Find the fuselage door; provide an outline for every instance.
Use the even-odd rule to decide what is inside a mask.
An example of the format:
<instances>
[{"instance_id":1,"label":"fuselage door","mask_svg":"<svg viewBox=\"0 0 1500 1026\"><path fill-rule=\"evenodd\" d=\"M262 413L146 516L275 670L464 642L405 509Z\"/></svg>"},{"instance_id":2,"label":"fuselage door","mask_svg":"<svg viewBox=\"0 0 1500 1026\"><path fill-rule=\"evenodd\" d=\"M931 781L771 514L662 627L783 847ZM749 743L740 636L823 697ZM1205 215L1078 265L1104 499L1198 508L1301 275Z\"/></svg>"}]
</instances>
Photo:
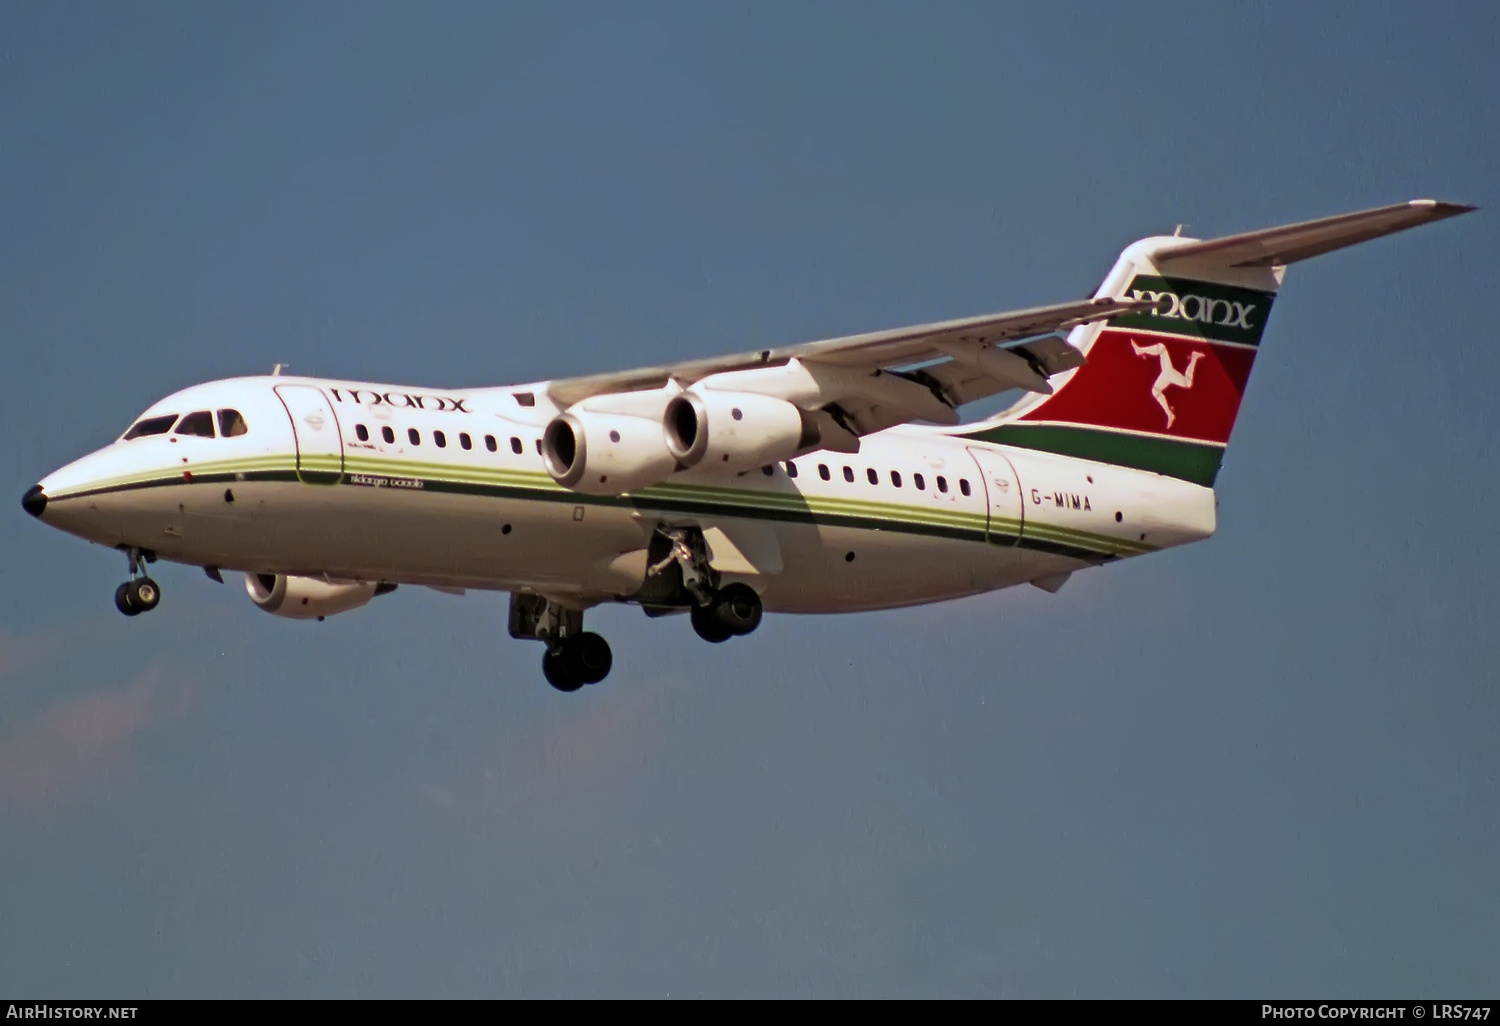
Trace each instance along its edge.
<instances>
[{"instance_id":1,"label":"fuselage door","mask_svg":"<svg viewBox=\"0 0 1500 1026\"><path fill-rule=\"evenodd\" d=\"M336 484L343 475L343 447L340 427L331 403L320 388L304 385L276 385L275 391L285 407L291 420L297 445L297 467L299 479L308 483Z\"/></svg>"},{"instance_id":2,"label":"fuselage door","mask_svg":"<svg viewBox=\"0 0 1500 1026\"><path fill-rule=\"evenodd\" d=\"M971 446L968 451L978 466L981 480L988 496L988 519L987 524L988 540L993 544L1014 545L1018 543L1023 530L1023 506L1019 479L1011 462L999 451Z\"/></svg>"}]
</instances>

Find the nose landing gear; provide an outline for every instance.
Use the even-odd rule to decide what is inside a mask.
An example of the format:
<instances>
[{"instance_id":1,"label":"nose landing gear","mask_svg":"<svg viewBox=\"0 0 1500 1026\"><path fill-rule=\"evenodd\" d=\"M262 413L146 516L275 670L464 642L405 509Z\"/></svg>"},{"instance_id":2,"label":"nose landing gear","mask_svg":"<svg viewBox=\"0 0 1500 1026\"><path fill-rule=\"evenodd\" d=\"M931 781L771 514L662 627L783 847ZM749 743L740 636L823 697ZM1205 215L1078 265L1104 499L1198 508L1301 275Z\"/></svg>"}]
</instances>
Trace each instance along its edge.
<instances>
[{"instance_id":1,"label":"nose landing gear","mask_svg":"<svg viewBox=\"0 0 1500 1026\"><path fill-rule=\"evenodd\" d=\"M159 585L145 574L142 563L154 561L154 554L132 547L126 549L129 562L130 579L118 586L115 593L115 605L123 615L132 616L151 611L159 604L161 593Z\"/></svg>"}]
</instances>

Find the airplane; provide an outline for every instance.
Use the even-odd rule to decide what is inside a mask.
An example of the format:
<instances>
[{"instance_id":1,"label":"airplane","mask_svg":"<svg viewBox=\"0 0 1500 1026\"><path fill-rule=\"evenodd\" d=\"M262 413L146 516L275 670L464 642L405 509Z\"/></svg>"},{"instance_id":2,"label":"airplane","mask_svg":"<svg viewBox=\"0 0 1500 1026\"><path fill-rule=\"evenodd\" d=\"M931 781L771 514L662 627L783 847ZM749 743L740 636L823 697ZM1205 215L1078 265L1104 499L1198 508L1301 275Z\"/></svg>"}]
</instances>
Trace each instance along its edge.
<instances>
[{"instance_id":1,"label":"airplane","mask_svg":"<svg viewBox=\"0 0 1500 1026\"><path fill-rule=\"evenodd\" d=\"M157 608L162 590L146 570L157 559L199 567L215 582L237 571L255 607L279 617L322 621L406 585L510 592L509 634L544 643L543 676L563 693L604 680L614 660L606 639L583 628L585 611L606 602L638 604L649 618L685 613L698 637L715 644L753 633L765 613L838 613L929 604L1028 583L1053 594L1078 570L1206 539L1216 532L1215 483L1274 298L1289 264L1476 208L1431 200L1416 201L1209 240L1157 235L1130 244L1089 299L656 367L507 386L452 390L273 374L216 381L183 389L149 406L115 442L53 472L24 494L23 510L53 527L125 553L129 573L114 602L129 617ZM1020 397L999 414L964 423L960 407L1008 391Z\"/></svg>"}]
</instances>

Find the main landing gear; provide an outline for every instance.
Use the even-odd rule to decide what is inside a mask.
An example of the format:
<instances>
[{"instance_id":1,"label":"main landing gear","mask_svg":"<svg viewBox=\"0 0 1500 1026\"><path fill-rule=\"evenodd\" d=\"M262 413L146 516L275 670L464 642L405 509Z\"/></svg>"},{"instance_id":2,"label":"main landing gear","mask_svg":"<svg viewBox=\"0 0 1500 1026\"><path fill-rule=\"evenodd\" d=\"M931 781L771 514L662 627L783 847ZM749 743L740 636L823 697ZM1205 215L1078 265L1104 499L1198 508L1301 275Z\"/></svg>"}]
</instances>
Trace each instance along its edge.
<instances>
[{"instance_id":1,"label":"main landing gear","mask_svg":"<svg viewBox=\"0 0 1500 1026\"><path fill-rule=\"evenodd\" d=\"M543 640L547 648L542 661L543 673L549 683L559 691L574 692L586 685L600 683L612 669L612 652L606 640L596 633L583 631L583 611L556 603L541 595L512 593L508 630L513 638Z\"/></svg>"},{"instance_id":2,"label":"main landing gear","mask_svg":"<svg viewBox=\"0 0 1500 1026\"><path fill-rule=\"evenodd\" d=\"M692 606L690 612L692 627L699 637L711 643L721 643L732 637L747 635L756 629L761 621L763 610L760 598L754 589L743 583L732 583L713 593L708 604Z\"/></svg>"},{"instance_id":3,"label":"main landing gear","mask_svg":"<svg viewBox=\"0 0 1500 1026\"><path fill-rule=\"evenodd\" d=\"M761 622L763 609L759 594L747 584L737 582L719 587L720 575L710 564L705 540L701 531L695 528L669 527L658 529L658 533L670 542L671 552L649 569L653 577L674 564L680 568L683 588L693 599L690 618L694 631L704 640L715 644L753 632Z\"/></svg>"},{"instance_id":4,"label":"main landing gear","mask_svg":"<svg viewBox=\"0 0 1500 1026\"><path fill-rule=\"evenodd\" d=\"M564 692L576 691L583 686L600 682L606 677L612 667L612 652L606 640L595 632L583 632L557 641L544 655L542 663L543 674L553 687Z\"/></svg>"},{"instance_id":5,"label":"main landing gear","mask_svg":"<svg viewBox=\"0 0 1500 1026\"><path fill-rule=\"evenodd\" d=\"M128 557L130 579L118 586L115 593L115 605L123 615L132 616L151 611L159 604L161 593L160 586L145 573L142 564L155 561L155 553L145 552L133 546L125 549Z\"/></svg>"}]
</instances>

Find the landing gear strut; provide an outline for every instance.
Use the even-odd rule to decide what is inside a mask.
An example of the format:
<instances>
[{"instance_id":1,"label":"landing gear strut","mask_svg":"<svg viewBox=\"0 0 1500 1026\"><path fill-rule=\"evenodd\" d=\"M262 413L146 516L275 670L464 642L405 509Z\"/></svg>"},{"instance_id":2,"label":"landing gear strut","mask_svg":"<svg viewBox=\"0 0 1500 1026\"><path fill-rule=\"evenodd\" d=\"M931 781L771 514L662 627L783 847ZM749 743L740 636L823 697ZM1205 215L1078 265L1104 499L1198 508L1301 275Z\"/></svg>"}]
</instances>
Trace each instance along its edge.
<instances>
[{"instance_id":1,"label":"landing gear strut","mask_svg":"<svg viewBox=\"0 0 1500 1026\"><path fill-rule=\"evenodd\" d=\"M720 587L720 573L709 564L707 545L701 530L693 527L660 527L657 532L671 543L671 551L649 569L649 575L659 575L674 563L680 568L683 587L693 598L689 618L696 633L709 643L722 643L731 637L747 635L756 629L761 621L763 609L759 594L749 585L737 582Z\"/></svg>"},{"instance_id":2,"label":"landing gear strut","mask_svg":"<svg viewBox=\"0 0 1500 1026\"><path fill-rule=\"evenodd\" d=\"M142 563L154 561L154 554L129 546L126 551L128 557L130 579L118 586L115 593L115 603L118 610L127 617L150 611L159 604L161 593L160 586L145 573Z\"/></svg>"},{"instance_id":3,"label":"landing gear strut","mask_svg":"<svg viewBox=\"0 0 1500 1026\"><path fill-rule=\"evenodd\" d=\"M612 652L606 640L596 633L583 631L583 611L561 605L540 595L514 593L511 599L509 630L512 637L544 641L547 648L542 661L543 673L549 683L559 691L574 692L586 685L600 683L612 669Z\"/></svg>"}]
</instances>

